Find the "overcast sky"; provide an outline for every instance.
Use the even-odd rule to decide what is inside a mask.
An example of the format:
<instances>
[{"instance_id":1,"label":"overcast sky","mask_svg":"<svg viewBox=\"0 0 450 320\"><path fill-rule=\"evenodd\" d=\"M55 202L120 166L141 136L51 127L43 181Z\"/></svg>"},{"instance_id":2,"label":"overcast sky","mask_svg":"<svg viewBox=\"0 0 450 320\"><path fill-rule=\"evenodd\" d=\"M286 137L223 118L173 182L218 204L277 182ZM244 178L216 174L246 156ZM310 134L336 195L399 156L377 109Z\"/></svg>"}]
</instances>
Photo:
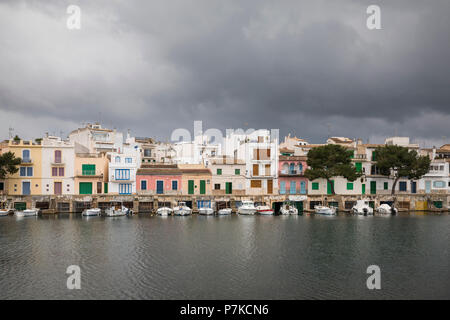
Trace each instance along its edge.
<instances>
[{"instance_id":1,"label":"overcast sky","mask_svg":"<svg viewBox=\"0 0 450 320\"><path fill-rule=\"evenodd\" d=\"M0 4L0 138L8 138L8 127L14 128L14 133L27 139L42 136L46 133L66 135L84 122L100 120L105 126L125 131L129 128L135 136L150 136L166 140L175 128L193 129L193 120L203 120L204 128L279 128L281 136L290 132L313 143L322 142L329 134L378 142L393 134L411 136L415 142L427 145L450 143L450 1L395 0L379 1L221 0L122 1L2 0ZM370 30L366 27L367 7L370 3L381 6L382 30ZM66 9L71 3L81 7L81 30L68 30Z\"/></svg>"}]
</instances>

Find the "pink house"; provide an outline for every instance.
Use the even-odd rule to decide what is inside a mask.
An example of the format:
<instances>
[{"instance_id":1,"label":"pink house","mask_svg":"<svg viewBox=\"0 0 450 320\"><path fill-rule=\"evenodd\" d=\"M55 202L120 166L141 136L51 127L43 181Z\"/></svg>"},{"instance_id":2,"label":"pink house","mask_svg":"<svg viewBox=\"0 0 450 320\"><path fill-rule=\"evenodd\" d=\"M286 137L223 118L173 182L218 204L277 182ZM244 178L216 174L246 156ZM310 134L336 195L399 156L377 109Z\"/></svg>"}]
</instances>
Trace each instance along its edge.
<instances>
[{"instance_id":1,"label":"pink house","mask_svg":"<svg viewBox=\"0 0 450 320\"><path fill-rule=\"evenodd\" d=\"M139 169L137 170L136 179L137 194L169 194L167 195L181 194L182 180L181 170L175 165L144 165Z\"/></svg>"},{"instance_id":2,"label":"pink house","mask_svg":"<svg viewBox=\"0 0 450 320\"><path fill-rule=\"evenodd\" d=\"M279 194L306 194L308 189L308 179L304 177L304 171L307 169L306 156L280 155L279 158Z\"/></svg>"}]
</instances>

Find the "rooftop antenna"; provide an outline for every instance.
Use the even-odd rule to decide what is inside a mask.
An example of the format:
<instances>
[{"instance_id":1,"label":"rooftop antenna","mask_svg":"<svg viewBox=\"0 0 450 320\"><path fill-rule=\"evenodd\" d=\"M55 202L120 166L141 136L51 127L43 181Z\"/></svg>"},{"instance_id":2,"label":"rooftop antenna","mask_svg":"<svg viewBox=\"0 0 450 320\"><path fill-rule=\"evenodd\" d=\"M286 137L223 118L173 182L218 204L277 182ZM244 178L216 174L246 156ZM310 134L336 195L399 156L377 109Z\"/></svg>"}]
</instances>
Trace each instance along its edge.
<instances>
[{"instance_id":1,"label":"rooftop antenna","mask_svg":"<svg viewBox=\"0 0 450 320\"><path fill-rule=\"evenodd\" d=\"M328 131L328 138L332 137L331 136L331 124L329 123L325 124L327 125Z\"/></svg>"},{"instance_id":2,"label":"rooftop antenna","mask_svg":"<svg viewBox=\"0 0 450 320\"><path fill-rule=\"evenodd\" d=\"M13 138L13 134L14 128L13 129L10 125L9 130L9 139L12 139Z\"/></svg>"}]
</instances>

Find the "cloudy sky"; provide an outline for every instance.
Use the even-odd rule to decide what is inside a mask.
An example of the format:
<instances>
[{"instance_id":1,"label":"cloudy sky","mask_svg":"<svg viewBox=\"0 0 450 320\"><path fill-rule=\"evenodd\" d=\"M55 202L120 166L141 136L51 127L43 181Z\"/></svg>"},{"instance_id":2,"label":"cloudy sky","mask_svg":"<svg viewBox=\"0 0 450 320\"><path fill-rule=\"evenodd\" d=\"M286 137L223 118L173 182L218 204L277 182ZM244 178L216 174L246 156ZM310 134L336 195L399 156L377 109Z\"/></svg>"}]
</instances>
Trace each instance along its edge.
<instances>
[{"instance_id":1,"label":"cloudy sky","mask_svg":"<svg viewBox=\"0 0 450 320\"><path fill-rule=\"evenodd\" d=\"M169 1L105 0L41 0L1 0L0 9L0 138L7 138L9 126L23 138L41 137L46 132L64 135L88 121L100 121L106 126L125 131L130 128L133 135L167 139L175 128L193 129L193 120L203 120L203 128L279 128L282 136L290 132L313 143L322 142L329 134L380 142L388 135L409 135L415 141L428 146L450 141L450 1L376 0L367 1L233 0L173 0ZM369 30L366 26L367 6L375 3L381 7L381 30ZM67 7L73 3L81 8L81 30L67 29Z\"/></svg>"}]
</instances>

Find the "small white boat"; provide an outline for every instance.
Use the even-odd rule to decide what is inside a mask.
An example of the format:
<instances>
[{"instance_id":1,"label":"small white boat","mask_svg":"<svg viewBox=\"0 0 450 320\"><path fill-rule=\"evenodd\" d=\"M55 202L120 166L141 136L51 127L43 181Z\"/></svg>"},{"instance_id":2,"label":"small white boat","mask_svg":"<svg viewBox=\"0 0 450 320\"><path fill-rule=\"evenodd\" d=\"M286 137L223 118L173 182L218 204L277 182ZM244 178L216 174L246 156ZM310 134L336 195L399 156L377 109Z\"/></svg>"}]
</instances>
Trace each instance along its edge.
<instances>
[{"instance_id":1,"label":"small white boat","mask_svg":"<svg viewBox=\"0 0 450 320\"><path fill-rule=\"evenodd\" d=\"M182 216L189 215L192 213L192 209L187 206L185 202L179 202L178 206L174 207L173 212L174 215Z\"/></svg>"},{"instance_id":2,"label":"small white boat","mask_svg":"<svg viewBox=\"0 0 450 320\"><path fill-rule=\"evenodd\" d=\"M199 214L204 215L212 215L214 214L214 210L212 208L206 207L201 207L203 208L199 208Z\"/></svg>"},{"instance_id":3,"label":"small white boat","mask_svg":"<svg viewBox=\"0 0 450 320\"><path fill-rule=\"evenodd\" d=\"M356 204L352 207L353 214L354 213L359 215L363 215L365 216L369 215L373 215L373 207L372 209L369 205L369 201L365 200L357 200Z\"/></svg>"},{"instance_id":4,"label":"small white boat","mask_svg":"<svg viewBox=\"0 0 450 320\"><path fill-rule=\"evenodd\" d=\"M5 216L9 215L10 210L8 209L1 209L0 212L0 216Z\"/></svg>"},{"instance_id":5,"label":"small white boat","mask_svg":"<svg viewBox=\"0 0 450 320\"><path fill-rule=\"evenodd\" d=\"M122 206L119 208L117 208L113 206L105 210L105 213L107 217L113 217L120 216L124 216L132 213L132 211L124 206Z\"/></svg>"},{"instance_id":6,"label":"small white boat","mask_svg":"<svg viewBox=\"0 0 450 320\"><path fill-rule=\"evenodd\" d=\"M24 210L18 211L14 214L18 217L38 216L39 209L28 209Z\"/></svg>"},{"instance_id":7,"label":"small white boat","mask_svg":"<svg viewBox=\"0 0 450 320\"><path fill-rule=\"evenodd\" d=\"M157 209L156 213L161 216L167 216L172 214L173 210L172 208L168 207L161 207Z\"/></svg>"},{"instance_id":8,"label":"small white boat","mask_svg":"<svg viewBox=\"0 0 450 320\"><path fill-rule=\"evenodd\" d=\"M223 208L219 210L218 211L218 215L230 215L232 213L232 209L230 208Z\"/></svg>"},{"instance_id":9,"label":"small white boat","mask_svg":"<svg viewBox=\"0 0 450 320\"><path fill-rule=\"evenodd\" d=\"M83 210L82 215L85 216L96 216L100 215L101 211L101 209L99 208L89 208L91 209L87 209Z\"/></svg>"},{"instance_id":10,"label":"small white boat","mask_svg":"<svg viewBox=\"0 0 450 320\"><path fill-rule=\"evenodd\" d=\"M260 206L256 206L257 212L258 214L263 215L272 215L274 214L274 210L268 206L266 205L258 205Z\"/></svg>"},{"instance_id":11,"label":"small white boat","mask_svg":"<svg viewBox=\"0 0 450 320\"><path fill-rule=\"evenodd\" d=\"M298 215L298 210L291 202L285 201L280 209L280 214L285 215Z\"/></svg>"},{"instance_id":12,"label":"small white boat","mask_svg":"<svg viewBox=\"0 0 450 320\"><path fill-rule=\"evenodd\" d=\"M314 208L316 214L324 215L328 215L328 216L332 215L336 215L336 208L334 207L329 207L320 205L316 205Z\"/></svg>"},{"instance_id":13,"label":"small white boat","mask_svg":"<svg viewBox=\"0 0 450 320\"><path fill-rule=\"evenodd\" d=\"M238 208L238 213L242 215L254 215L257 211L256 207L254 206L254 202L252 201L244 200L246 201L242 201L242 205Z\"/></svg>"},{"instance_id":14,"label":"small white boat","mask_svg":"<svg viewBox=\"0 0 450 320\"><path fill-rule=\"evenodd\" d=\"M389 205L390 204L381 204L376 210L378 213L383 214L390 214L394 215L398 213L398 209L394 207Z\"/></svg>"}]
</instances>

